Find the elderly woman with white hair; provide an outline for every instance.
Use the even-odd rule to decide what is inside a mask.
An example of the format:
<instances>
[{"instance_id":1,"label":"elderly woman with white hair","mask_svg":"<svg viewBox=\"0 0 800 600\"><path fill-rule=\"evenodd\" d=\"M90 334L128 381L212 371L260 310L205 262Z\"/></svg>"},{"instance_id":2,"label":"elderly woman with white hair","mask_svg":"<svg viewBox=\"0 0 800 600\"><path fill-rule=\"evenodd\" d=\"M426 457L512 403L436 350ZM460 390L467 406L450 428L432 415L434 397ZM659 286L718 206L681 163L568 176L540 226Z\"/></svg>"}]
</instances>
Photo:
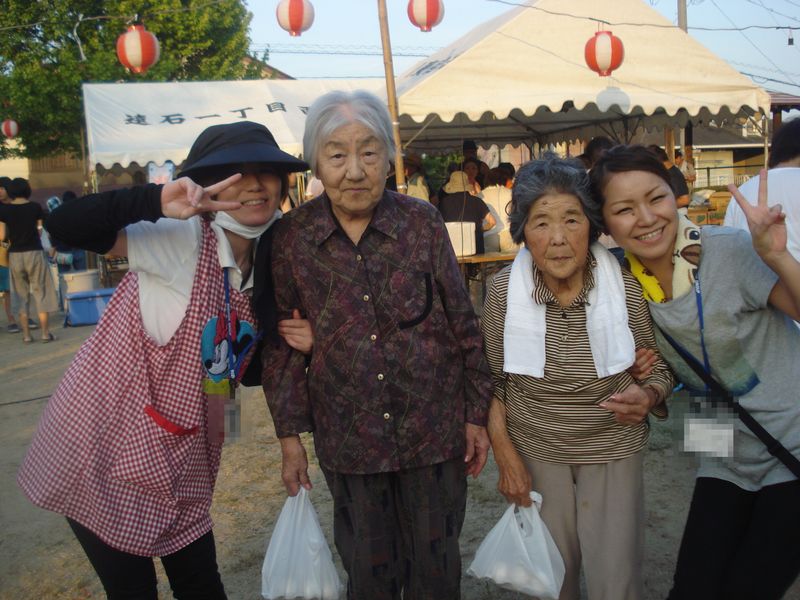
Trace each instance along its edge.
<instances>
[{"instance_id":1,"label":"elderly woman with white hair","mask_svg":"<svg viewBox=\"0 0 800 600\"><path fill-rule=\"evenodd\" d=\"M588 177L581 164L550 155L522 166L516 176L509 219L513 240L524 244L513 264L495 276L485 302L482 324L495 390L490 410L489 433L499 471L498 489L511 503L530 505L529 492L534 489L543 496L541 515L565 561L566 572L560 600L577 600L580 596L580 569L583 562L589 599L640 600L643 596L642 575L644 520L642 462L649 431L647 414L666 415L664 401L674 384L669 370L658 354L649 375L639 383L628 373L638 349L656 349L651 320L637 282L597 240L603 220L589 196Z\"/></svg>"},{"instance_id":2,"label":"elderly woman with white hair","mask_svg":"<svg viewBox=\"0 0 800 600\"><path fill-rule=\"evenodd\" d=\"M290 212L276 225L272 268L279 314L288 314L296 306L312 325L315 346L310 362L283 342L265 351L262 380L283 454L282 480L292 496L302 487L310 488L307 456L298 434L312 430L318 459L334 501L334 539L348 576L348 599L452 599L460 596L461 561L458 540L465 513L467 475L477 476L487 459L488 439L485 429L491 384L478 324L441 216L432 204L384 189L393 149L390 117L384 103L368 92L332 92L318 99L308 110L303 152L325 189L320 196Z\"/></svg>"}]
</instances>

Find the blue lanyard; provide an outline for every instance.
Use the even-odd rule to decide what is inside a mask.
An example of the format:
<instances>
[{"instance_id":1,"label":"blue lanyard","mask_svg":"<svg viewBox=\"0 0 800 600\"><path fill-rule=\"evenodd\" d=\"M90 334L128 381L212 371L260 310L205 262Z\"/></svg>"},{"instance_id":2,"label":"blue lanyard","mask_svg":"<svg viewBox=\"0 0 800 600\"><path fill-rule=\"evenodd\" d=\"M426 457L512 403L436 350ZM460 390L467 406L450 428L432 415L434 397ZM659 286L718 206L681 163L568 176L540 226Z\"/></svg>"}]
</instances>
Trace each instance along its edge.
<instances>
[{"instance_id":1,"label":"blue lanyard","mask_svg":"<svg viewBox=\"0 0 800 600\"><path fill-rule=\"evenodd\" d=\"M242 350L239 356L234 355L234 343L235 339L231 305L229 277L227 268L223 268L225 295L225 308L226 332L229 351L228 359L229 377L231 385L231 390L237 383L239 374L243 360L247 355L250 349L261 337L261 333L258 333Z\"/></svg>"},{"instance_id":2,"label":"blue lanyard","mask_svg":"<svg viewBox=\"0 0 800 600\"><path fill-rule=\"evenodd\" d=\"M710 365L705 343L704 338L704 321L701 289L700 284L699 273L696 277L694 287L699 323L700 342L703 356L704 368L709 377L711 374ZM709 393L709 387L707 383L705 385L705 391Z\"/></svg>"}]
</instances>

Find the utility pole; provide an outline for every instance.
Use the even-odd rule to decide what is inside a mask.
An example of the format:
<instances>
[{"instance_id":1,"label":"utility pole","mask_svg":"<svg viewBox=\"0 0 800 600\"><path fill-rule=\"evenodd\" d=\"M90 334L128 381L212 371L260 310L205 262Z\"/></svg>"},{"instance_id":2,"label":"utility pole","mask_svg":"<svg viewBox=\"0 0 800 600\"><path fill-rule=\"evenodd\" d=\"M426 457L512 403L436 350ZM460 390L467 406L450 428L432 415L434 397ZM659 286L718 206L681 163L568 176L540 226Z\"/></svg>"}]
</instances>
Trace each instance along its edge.
<instances>
[{"instance_id":1,"label":"utility pole","mask_svg":"<svg viewBox=\"0 0 800 600\"><path fill-rule=\"evenodd\" d=\"M693 131L691 122L689 122L681 132L680 139L680 144L684 155L684 159L689 165L694 166L693 155ZM686 0L677 0L678 22L678 27L688 34L687 12Z\"/></svg>"},{"instance_id":2,"label":"utility pole","mask_svg":"<svg viewBox=\"0 0 800 600\"><path fill-rule=\"evenodd\" d=\"M383 53L388 104L390 115L392 120L395 149L395 173L397 192L405 193L407 188L405 178L401 139L400 135L398 107L395 84L388 20L385 0L377 0Z\"/></svg>"}]
</instances>

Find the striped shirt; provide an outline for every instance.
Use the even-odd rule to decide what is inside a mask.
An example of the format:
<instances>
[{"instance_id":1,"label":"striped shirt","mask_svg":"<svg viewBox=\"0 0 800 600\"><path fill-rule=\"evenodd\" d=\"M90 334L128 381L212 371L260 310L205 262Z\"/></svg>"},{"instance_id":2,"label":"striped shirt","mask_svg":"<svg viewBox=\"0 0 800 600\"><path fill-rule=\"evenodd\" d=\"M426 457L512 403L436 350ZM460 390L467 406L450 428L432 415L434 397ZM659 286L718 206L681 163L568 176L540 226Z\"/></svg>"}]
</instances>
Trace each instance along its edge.
<instances>
[{"instance_id":1,"label":"striped shirt","mask_svg":"<svg viewBox=\"0 0 800 600\"><path fill-rule=\"evenodd\" d=\"M634 426L618 424L611 412L596 405L613 394L622 391L635 381L629 373L623 372L606 378L598 378L587 334L585 305L589 291L594 285L593 269L586 269L582 290L568 307L561 307L552 292L544 285L541 271L534 265L534 302L546 305L546 338L544 378L504 373L503 331L506 313L510 266L499 272L492 282L483 309L482 324L486 354L495 385L495 396L505 404L507 432L518 452L526 458L559 463L580 464L603 463L632 456L646 445L649 434L648 420ZM651 348L657 351L649 312L638 283L630 273L623 270L629 325L633 334L636 348ZM653 387L660 401L670 393L674 380L667 364L660 358L650 376L640 384ZM667 415L666 405L660 402L651 412L662 419Z\"/></svg>"}]
</instances>

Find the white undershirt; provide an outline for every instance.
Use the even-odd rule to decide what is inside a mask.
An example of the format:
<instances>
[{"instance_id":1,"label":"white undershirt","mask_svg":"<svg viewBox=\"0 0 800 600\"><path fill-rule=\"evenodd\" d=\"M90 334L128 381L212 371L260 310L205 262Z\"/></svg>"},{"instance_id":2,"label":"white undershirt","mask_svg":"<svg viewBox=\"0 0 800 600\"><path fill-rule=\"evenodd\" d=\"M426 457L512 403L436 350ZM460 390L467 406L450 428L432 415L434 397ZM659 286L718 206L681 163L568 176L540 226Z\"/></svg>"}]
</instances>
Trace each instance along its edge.
<instances>
[{"instance_id":1,"label":"white undershirt","mask_svg":"<svg viewBox=\"0 0 800 600\"><path fill-rule=\"evenodd\" d=\"M200 216L186 220L163 218L154 223L140 222L126 227L129 269L138 273L140 309L145 330L160 346L166 344L176 331L186 312L189 302L202 240L202 225ZM252 270L247 282L241 287L242 275L235 261L231 247L223 230L212 222L211 227L217 237L217 252L220 266L228 268L231 286L236 289L249 290L253 284Z\"/></svg>"}]
</instances>

